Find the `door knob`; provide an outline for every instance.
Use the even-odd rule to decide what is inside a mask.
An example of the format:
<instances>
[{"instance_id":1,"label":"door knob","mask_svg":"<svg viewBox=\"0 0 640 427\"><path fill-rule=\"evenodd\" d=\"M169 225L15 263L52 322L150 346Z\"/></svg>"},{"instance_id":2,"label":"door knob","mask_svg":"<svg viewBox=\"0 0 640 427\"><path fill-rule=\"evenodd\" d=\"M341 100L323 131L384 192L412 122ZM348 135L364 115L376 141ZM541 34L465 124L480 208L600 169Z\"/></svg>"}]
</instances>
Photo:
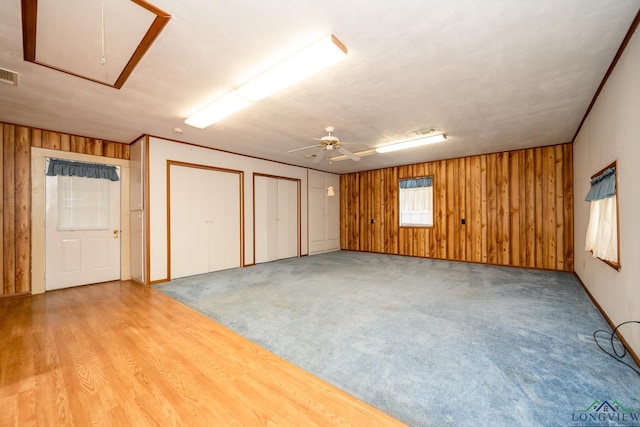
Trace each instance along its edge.
<instances>
[{"instance_id":1,"label":"door knob","mask_svg":"<svg viewBox=\"0 0 640 427\"><path fill-rule=\"evenodd\" d=\"M118 239L119 238L119 234L120 230L113 230L113 237L114 239Z\"/></svg>"}]
</instances>

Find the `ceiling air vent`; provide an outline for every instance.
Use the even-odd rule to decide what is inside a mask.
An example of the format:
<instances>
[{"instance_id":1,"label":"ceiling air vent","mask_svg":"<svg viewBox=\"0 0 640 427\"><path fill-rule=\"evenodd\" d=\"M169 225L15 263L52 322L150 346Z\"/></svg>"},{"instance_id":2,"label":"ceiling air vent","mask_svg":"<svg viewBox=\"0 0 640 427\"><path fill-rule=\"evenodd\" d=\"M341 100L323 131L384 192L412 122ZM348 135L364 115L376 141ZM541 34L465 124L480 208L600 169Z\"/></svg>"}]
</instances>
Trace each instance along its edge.
<instances>
[{"instance_id":1,"label":"ceiling air vent","mask_svg":"<svg viewBox=\"0 0 640 427\"><path fill-rule=\"evenodd\" d=\"M0 69L0 82L16 86L18 86L19 78L19 74L16 72L9 70L1 68Z\"/></svg>"}]
</instances>

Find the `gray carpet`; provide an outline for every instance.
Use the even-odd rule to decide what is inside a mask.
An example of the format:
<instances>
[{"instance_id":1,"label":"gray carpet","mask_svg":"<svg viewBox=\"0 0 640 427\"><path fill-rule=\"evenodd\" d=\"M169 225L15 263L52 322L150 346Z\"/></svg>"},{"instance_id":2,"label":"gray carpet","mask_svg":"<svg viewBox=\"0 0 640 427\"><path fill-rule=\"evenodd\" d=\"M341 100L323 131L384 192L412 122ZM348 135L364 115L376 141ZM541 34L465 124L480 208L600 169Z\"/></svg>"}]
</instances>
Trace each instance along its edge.
<instances>
[{"instance_id":1,"label":"gray carpet","mask_svg":"<svg viewBox=\"0 0 640 427\"><path fill-rule=\"evenodd\" d=\"M593 341L593 330L609 328L573 274L367 253L344 251L286 260L184 278L155 286L161 291L340 388L412 426L524 426L629 425L640 426L640 376L600 351ZM601 424L604 413L617 415L612 424ZM613 404L612 410L602 406L605 402Z\"/></svg>"}]
</instances>

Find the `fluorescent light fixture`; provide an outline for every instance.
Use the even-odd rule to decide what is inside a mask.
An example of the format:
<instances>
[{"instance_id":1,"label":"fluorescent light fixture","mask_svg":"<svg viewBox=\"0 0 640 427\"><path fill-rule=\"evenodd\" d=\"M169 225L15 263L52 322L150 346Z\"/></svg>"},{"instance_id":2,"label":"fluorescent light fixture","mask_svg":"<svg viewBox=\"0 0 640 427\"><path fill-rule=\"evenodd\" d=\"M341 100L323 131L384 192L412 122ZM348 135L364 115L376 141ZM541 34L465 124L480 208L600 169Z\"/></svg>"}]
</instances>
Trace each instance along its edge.
<instances>
[{"instance_id":1,"label":"fluorescent light fixture","mask_svg":"<svg viewBox=\"0 0 640 427\"><path fill-rule=\"evenodd\" d=\"M348 50L335 36L331 35L317 42L262 73L235 90L200 110L186 119L185 123L191 126L199 128L205 128L218 121L250 105L255 102L267 97L332 65L345 58Z\"/></svg>"},{"instance_id":2,"label":"fluorescent light fixture","mask_svg":"<svg viewBox=\"0 0 640 427\"><path fill-rule=\"evenodd\" d=\"M437 143L446 141L446 136L443 134L437 134L413 139L390 144L382 146L375 148L375 151L379 153L385 153L411 148L417 147L425 145Z\"/></svg>"},{"instance_id":3,"label":"fluorescent light fixture","mask_svg":"<svg viewBox=\"0 0 640 427\"><path fill-rule=\"evenodd\" d=\"M234 92L228 94L202 109L185 120L185 124L195 127L203 129L220 120L240 110L245 108L252 103L236 95Z\"/></svg>"}]
</instances>

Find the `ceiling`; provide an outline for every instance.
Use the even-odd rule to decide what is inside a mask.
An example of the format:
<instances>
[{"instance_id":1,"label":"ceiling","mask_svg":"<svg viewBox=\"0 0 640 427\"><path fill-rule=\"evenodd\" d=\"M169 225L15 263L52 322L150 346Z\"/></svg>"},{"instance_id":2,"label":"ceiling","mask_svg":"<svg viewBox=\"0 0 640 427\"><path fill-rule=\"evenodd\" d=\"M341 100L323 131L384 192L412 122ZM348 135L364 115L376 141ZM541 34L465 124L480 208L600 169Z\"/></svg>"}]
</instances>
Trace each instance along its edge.
<instances>
[{"instance_id":1,"label":"ceiling","mask_svg":"<svg viewBox=\"0 0 640 427\"><path fill-rule=\"evenodd\" d=\"M329 170L329 163L312 164L314 149L290 153L286 151L313 144L332 125L340 140L363 144L345 147L355 151L414 136L416 130L434 127L449 136L445 143L398 152L364 157L358 162L347 160L332 163L331 171L341 173L522 148L562 143L571 141L593 97L639 9L640 0L457 0L453 1L403 0L392 2L309 0L248 1L193 0L189 1L152 0L153 5L172 16L120 90L23 60L20 0L3 0L0 22L0 67L20 73L19 86L0 84L0 121L126 143L146 134L317 169ZM280 58L332 33L349 49L346 59L203 130L184 125L185 118L208 102L232 90ZM59 39L82 52L91 39L80 32L100 29L100 20L80 15L83 26L58 25ZM72 15L86 13L86 8L74 7L78 0L55 0L55 6ZM172 130L177 127L184 129L181 135ZM125 39L127 29L118 29ZM109 59L109 41L105 47Z\"/></svg>"}]
</instances>

